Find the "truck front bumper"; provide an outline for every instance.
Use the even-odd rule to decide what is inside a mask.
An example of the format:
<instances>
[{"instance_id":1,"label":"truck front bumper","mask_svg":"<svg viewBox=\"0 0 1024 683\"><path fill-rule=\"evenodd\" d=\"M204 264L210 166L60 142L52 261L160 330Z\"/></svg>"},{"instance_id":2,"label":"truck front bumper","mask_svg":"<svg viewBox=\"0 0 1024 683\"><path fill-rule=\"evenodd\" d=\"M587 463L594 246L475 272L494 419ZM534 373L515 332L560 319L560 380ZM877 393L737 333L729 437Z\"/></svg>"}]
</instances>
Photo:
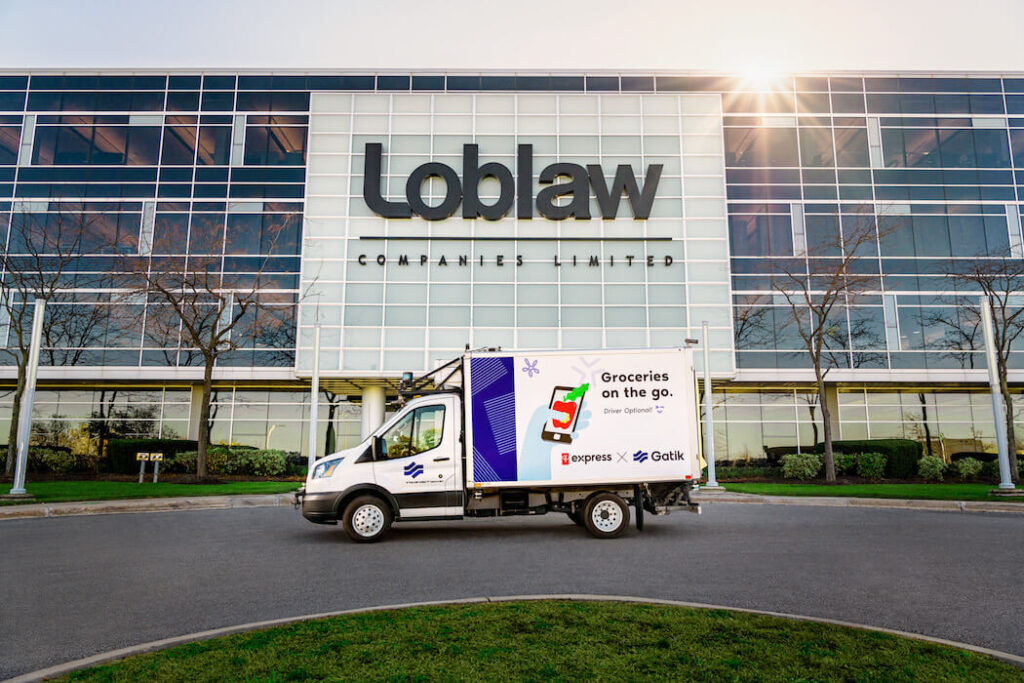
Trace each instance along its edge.
<instances>
[{"instance_id":1,"label":"truck front bumper","mask_svg":"<svg viewBox=\"0 0 1024 683\"><path fill-rule=\"evenodd\" d=\"M308 493L303 486L295 494L295 507L301 507L303 517L312 522L320 524L337 524L337 518L335 507L338 494L334 492Z\"/></svg>"}]
</instances>

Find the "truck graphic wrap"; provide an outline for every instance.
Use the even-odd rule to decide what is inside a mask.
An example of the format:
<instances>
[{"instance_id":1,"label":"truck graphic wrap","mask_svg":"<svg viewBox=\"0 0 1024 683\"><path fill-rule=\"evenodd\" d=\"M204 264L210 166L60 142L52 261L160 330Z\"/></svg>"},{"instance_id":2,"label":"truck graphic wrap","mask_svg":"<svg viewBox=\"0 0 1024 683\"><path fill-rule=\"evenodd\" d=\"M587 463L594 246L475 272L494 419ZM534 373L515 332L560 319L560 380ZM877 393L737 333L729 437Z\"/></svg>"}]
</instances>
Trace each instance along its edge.
<instances>
[{"instance_id":1,"label":"truck graphic wrap","mask_svg":"<svg viewBox=\"0 0 1024 683\"><path fill-rule=\"evenodd\" d=\"M470 371L473 379L471 388L473 468L484 481L516 481L518 477L516 452L515 399L515 380L512 357L482 357L469 359Z\"/></svg>"},{"instance_id":2,"label":"truck graphic wrap","mask_svg":"<svg viewBox=\"0 0 1024 683\"><path fill-rule=\"evenodd\" d=\"M600 481L681 481L700 477L696 401L691 353L682 349L647 349L597 352L537 351L526 353L476 352L468 355L467 441L473 455L468 479L476 485L553 484L585 484Z\"/></svg>"}]
</instances>

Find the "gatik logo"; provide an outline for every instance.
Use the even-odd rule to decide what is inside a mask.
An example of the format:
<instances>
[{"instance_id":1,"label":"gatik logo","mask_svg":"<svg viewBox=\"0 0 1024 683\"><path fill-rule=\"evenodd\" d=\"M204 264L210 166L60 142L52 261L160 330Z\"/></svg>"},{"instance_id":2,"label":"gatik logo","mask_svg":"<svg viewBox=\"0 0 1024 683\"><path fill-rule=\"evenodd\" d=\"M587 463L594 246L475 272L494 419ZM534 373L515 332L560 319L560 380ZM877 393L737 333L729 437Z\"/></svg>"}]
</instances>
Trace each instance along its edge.
<instances>
[{"instance_id":1,"label":"gatik logo","mask_svg":"<svg viewBox=\"0 0 1024 683\"><path fill-rule=\"evenodd\" d=\"M572 163L555 163L545 167L539 174L539 183L546 186L538 192L535 202L532 196L533 148L532 144L519 144L517 150L517 178L505 165L495 162L479 165L479 145L466 143L463 147L463 174L461 180L454 168L438 162L427 162L413 170L406 183L406 202L385 200L381 191L382 144L366 143L365 150L363 196L368 208L384 218L410 218L413 213L432 221L448 219L462 203L462 217L498 220L506 216L515 204L517 219L532 219L534 206L543 217L553 220L561 220L572 217L578 220L590 220L590 198L592 190L604 219L616 218L622 194L626 194L635 219L641 220L649 217L663 167L662 163L648 165L643 188L639 188L632 166L625 164L618 164L610 190L602 167L596 164L584 166ZM422 195L422 184L431 177L441 178L446 184L445 199L435 206L428 205ZM479 183L486 178L496 178L500 187L499 197L493 204L486 204L479 198ZM571 197L567 203L556 202L559 197ZM568 181L553 184L560 177Z\"/></svg>"},{"instance_id":2,"label":"gatik logo","mask_svg":"<svg viewBox=\"0 0 1024 683\"><path fill-rule=\"evenodd\" d=\"M561 455L561 461L562 465L569 465L570 461L570 457L569 453L565 452L564 451Z\"/></svg>"},{"instance_id":3,"label":"gatik logo","mask_svg":"<svg viewBox=\"0 0 1024 683\"><path fill-rule=\"evenodd\" d=\"M403 468L403 473L407 476L414 479L424 473L424 466L415 462L410 462Z\"/></svg>"},{"instance_id":4,"label":"gatik logo","mask_svg":"<svg viewBox=\"0 0 1024 683\"><path fill-rule=\"evenodd\" d=\"M649 453L643 450L639 450L633 454L633 461L637 463L642 463L647 461L648 459L653 462L668 461L678 461L687 459L685 455L682 451L675 450L663 452L655 450Z\"/></svg>"}]
</instances>

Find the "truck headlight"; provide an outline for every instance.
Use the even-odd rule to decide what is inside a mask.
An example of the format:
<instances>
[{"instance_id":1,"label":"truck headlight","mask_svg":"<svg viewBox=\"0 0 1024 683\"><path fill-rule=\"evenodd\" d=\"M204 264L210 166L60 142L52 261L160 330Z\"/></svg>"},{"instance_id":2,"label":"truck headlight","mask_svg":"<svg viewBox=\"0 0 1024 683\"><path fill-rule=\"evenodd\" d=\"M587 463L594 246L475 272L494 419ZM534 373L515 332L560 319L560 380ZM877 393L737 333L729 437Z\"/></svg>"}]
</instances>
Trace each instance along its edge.
<instances>
[{"instance_id":1,"label":"truck headlight","mask_svg":"<svg viewBox=\"0 0 1024 683\"><path fill-rule=\"evenodd\" d=\"M312 479L316 479L331 476L333 472L343 459L339 458L321 463L315 466L312 475Z\"/></svg>"}]
</instances>

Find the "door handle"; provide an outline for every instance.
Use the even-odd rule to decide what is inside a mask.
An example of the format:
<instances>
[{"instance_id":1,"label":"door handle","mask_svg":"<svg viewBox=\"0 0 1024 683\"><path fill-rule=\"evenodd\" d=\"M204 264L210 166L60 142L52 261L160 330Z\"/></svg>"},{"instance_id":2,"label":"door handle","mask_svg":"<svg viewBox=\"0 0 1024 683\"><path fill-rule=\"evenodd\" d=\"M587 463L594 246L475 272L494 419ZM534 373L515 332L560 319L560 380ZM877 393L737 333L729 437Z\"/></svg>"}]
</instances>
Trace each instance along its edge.
<instances>
[{"instance_id":1,"label":"door handle","mask_svg":"<svg viewBox=\"0 0 1024 683\"><path fill-rule=\"evenodd\" d=\"M433 461L436 462L448 461L451 459L448 457L437 457L439 458L434 458Z\"/></svg>"}]
</instances>

